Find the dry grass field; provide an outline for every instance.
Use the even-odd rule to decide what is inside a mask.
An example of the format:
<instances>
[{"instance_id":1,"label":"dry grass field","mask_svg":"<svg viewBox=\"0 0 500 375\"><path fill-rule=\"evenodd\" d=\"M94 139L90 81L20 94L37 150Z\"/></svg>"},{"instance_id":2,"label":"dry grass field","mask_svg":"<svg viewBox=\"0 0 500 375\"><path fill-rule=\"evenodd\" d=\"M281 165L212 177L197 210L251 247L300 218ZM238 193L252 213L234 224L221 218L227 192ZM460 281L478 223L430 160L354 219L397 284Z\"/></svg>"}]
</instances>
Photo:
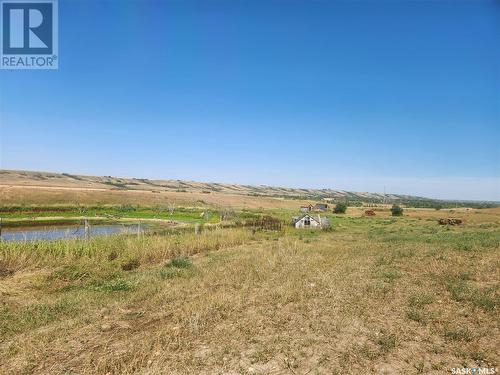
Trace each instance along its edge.
<instances>
[{"instance_id":1,"label":"dry grass field","mask_svg":"<svg viewBox=\"0 0 500 375\"><path fill-rule=\"evenodd\" d=\"M43 194L49 191L127 191L155 193L173 192L180 193L199 193L204 194L219 193L219 199L225 196L273 197L278 198L290 198L299 199L305 197L317 199L328 197L338 199L363 200L374 199L380 201L383 197L397 200L409 196L395 195L389 194L384 196L374 193L357 193L328 189L311 189L280 187L276 187L264 185L246 185L174 180L154 180L123 177L76 175L65 173L35 172L31 171L0 170L0 188L15 188L15 192L23 192L17 188L31 188L32 191L42 189ZM189 195L182 194L171 196L182 198L189 197ZM142 199L147 199L148 195L144 195ZM31 194L27 198L32 199Z\"/></svg>"},{"instance_id":2,"label":"dry grass field","mask_svg":"<svg viewBox=\"0 0 500 375\"><path fill-rule=\"evenodd\" d=\"M351 192L341 190L276 187L261 185L245 185L172 180L156 180L103 176L91 176L41 172L0 170L0 201L3 205L16 204L30 205L35 204L76 204L85 205L108 204L160 205L168 201L190 206L202 204L236 208L259 209L279 208L284 209L295 209L300 205L313 204L323 199L340 201L381 203L387 199L397 202L402 202L410 200L419 202L428 201L426 198L403 195Z\"/></svg>"},{"instance_id":3,"label":"dry grass field","mask_svg":"<svg viewBox=\"0 0 500 375\"><path fill-rule=\"evenodd\" d=\"M288 228L281 232L253 232L247 229L206 230L198 234L188 232L172 235L107 237L84 241L62 241L39 243L5 243L0 245L0 374L274 374L447 374L454 367L498 366L499 326L498 322L499 285L500 213L499 209L462 211L458 214L467 221L464 226L437 226L436 217L450 214L431 210L407 210L404 217L393 218L381 210L374 218L360 217L360 209L351 209L347 215L332 217L333 229L329 231L298 231Z\"/></svg>"},{"instance_id":4,"label":"dry grass field","mask_svg":"<svg viewBox=\"0 0 500 375\"><path fill-rule=\"evenodd\" d=\"M215 192L203 193L199 191L191 192L138 190L122 190L102 189L75 187L70 188L42 186L5 186L0 186L0 201L4 204L17 204L21 203L26 205L35 204L80 204L84 205L107 204L127 204L151 206L164 204L168 202L174 202L179 205L189 206L196 205L207 205L228 207L257 209L264 208L275 208L292 209L312 202L303 200L290 200L267 197L256 197L238 194L231 194Z\"/></svg>"}]
</instances>

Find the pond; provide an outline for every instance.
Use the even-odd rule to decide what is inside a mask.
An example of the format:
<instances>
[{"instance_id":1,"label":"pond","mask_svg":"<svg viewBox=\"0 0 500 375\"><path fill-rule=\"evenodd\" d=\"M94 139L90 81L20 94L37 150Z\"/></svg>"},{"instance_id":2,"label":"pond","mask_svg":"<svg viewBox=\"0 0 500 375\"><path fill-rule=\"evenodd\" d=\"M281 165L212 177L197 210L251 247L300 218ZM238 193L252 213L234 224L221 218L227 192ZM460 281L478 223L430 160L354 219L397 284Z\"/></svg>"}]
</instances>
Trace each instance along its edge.
<instances>
[{"instance_id":1,"label":"pond","mask_svg":"<svg viewBox=\"0 0 500 375\"><path fill-rule=\"evenodd\" d=\"M46 240L69 239L81 239L86 238L85 226L57 225L52 226L34 227L8 228L3 228L1 235L1 241L25 241ZM142 232L146 229L144 225L132 224L103 224L101 225L91 225L88 229L88 237L92 237L101 236L124 233L130 234L134 233Z\"/></svg>"}]
</instances>

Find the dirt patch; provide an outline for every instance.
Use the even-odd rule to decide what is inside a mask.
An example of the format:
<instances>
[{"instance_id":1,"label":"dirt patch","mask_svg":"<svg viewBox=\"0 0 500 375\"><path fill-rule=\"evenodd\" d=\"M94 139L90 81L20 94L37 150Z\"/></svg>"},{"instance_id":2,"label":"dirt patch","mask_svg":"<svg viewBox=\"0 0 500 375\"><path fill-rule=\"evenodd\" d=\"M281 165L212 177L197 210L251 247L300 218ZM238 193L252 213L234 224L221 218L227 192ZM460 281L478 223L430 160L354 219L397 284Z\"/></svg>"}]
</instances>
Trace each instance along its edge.
<instances>
[{"instance_id":1,"label":"dirt patch","mask_svg":"<svg viewBox=\"0 0 500 375\"><path fill-rule=\"evenodd\" d=\"M5 278L11 276L15 273L15 270L13 268L9 266L5 263L1 261L0 262L0 279L3 278Z\"/></svg>"}]
</instances>

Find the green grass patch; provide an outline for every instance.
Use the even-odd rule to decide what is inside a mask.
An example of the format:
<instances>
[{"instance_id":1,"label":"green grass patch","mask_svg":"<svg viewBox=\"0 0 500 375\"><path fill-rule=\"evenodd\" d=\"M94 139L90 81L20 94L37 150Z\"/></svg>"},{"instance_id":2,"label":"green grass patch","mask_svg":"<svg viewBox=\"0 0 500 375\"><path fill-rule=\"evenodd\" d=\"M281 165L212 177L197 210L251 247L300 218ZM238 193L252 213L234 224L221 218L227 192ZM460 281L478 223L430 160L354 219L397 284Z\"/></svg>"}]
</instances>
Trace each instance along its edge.
<instances>
[{"instance_id":1,"label":"green grass patch","mask_svg":"<svg viewBox=\"0 0 500 375\"><path fill-rule=\"evenodd\" d=\"M450 329L446 328L448 329L445 329L444 335L447 340L458 341L469 341L471 340L473 336L471 332L468 328Z\"/></svg>"},{"instance_id":2,"label":"green grass patch","mask_svg":"<svg viewBox=\"0 0 500 375\"><path fill-rule=\"evenodd\" d=\"M194 267L191 260L187 257L180 256L172 259L160 270L160 277L163 279L171 279L177 277L184 277L192 275L192 272Z\"/></svg>"},{"instance_id":3,"label":"green grass patch","mask_svg":"<svg viewBox=\"0 0 500 375\"><path fill-rule=\"evenodd\" d=\"M409 297L408 302L409 306L414 307L421 307L425 305L431 304L434 300L433 296L429 294L423 293L416 293L414 294L413 294Z\"/></svg>"},{"instance_id":4,"label":"green grass patch","mask_svg":"<svg viewBox=\"0 0 500 375\"><path fill-rule=\"evenodd\" d=\"M391 283L400 278L403 277L403 273L399 270L395 268L384 268L377 270L375 274L377 278L379 278L386 282Z\"/></svg>"},{"instance_id":5,"label":"green grass patch","mask_svg":"<svg viewBox=\"0 0 500 375\"><path fill-rule=\"evenodd\" d=\"M475 287L465 280L455 276L447 280L447 289L451 295L452 299L458 302L463 302L470 303L477 307L489 312L495 311L499 303L499 299L495 292L495 288L486 288L482 289Z\"/></svg>"},{"instance_id":6,"label":"green grass patch","mask_svg":"<svg viewBox=\"0 0 500 375\"><path fill-rule=\"evenodd\" d=\"M376 341L376 342L379 346L381 352L386 353L395 348L396 346L396 337L394 334L386 332L381 332L378 337Z\"/></svg>"},{"instance_id":7,"label":"green grass patch","mask_svg":"<svg viewBox=\"0 0 500 375\"><path fill-rule=\"evenodd\" d=\"M89 206L67 205L55 205L41 206L34 205L30 206L0 206L0 216L7 220L4 222L5 226L18 226L35 224L39 222L47 224L52 222L42 218L46 217L60 217L65 219L63 223L80 223L75 217L97 218L118 219L129 219L133 220L148 219L156 219L171 220L192 223L217 223L220 219L219 211L210 208L200 207L196 208L178 207L172 210L165 206L151 206L153 207L130 205L99 205ZM233 214L234 218L241 219L246 219L258 216L256 212L246 211L235 211ZM39 220L34 221L35 217Z\"/></svg>"},{"instance_id":8,"label":"green grass patch","mask_svg":"<svg viewBox=\"0 0 500 375\"><path fill-rule=\"evenodd\" d=\"M407 312L406 317L410 320L423 324L425 324L428 322L428 318L425 312L421 310L413 308L414 309L411 309Z\"/></svg>"},{"instance_id":9,"label":"green grass patch","mask_svg":"<svg viewBox=\"0 0 500 375\"><path fill-rule=\"evenodd\" d=\"M66 282L78 281L86 279L90 277L90 271L85 265L79 264L74 264L70 265L64 266L63 267L51 273L48 277L48 281L58 280Z\"/></svg>"},{"instance_id":10,"label":"green grass patch","mask_svg":"<svg viewBox=\"0 0 500 375\"><path fill-rule=\"evenodd\" d=\"M17 309L8 307L4 305L0 306L0 337L4 337L8 335L26 331L44 326L76 312L78 310L75 302L71 302L67 300L63 299L53 303L46 303L31 305Z\"/></svg>"},{"instance_id":11,"label":"green grass patch","mask_svg":"<svg viewBox=\"0 0 500 375\"><path fill-rule=\"evenodd\" d=\"M170 267L177 268L191 268L193 265L191 261L188 257L178 256L180 257L175 257L169 261L166 265L167 268L172 268Z\"/></svg>"}]
</instances>

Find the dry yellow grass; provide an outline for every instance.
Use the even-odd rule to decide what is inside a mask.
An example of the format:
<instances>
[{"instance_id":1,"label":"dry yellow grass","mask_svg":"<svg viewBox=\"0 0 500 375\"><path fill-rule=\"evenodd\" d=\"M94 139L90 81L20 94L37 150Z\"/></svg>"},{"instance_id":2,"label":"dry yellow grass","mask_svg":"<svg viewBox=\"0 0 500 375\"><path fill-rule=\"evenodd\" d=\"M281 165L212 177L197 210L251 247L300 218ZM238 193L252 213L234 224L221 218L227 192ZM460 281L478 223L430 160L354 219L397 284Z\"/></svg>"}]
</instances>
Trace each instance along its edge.
<instances>
[{"instance_id":1,"label":"dry yellow grass","mask_svg":"<svg viewBox=\"0 0 500 375\"><path fill-rule=\"evenodd\" d=\"M77 204L87 205L104 204L128 204L152 206L157 205L164 205L169 202L173 202L183 205L208 205L238 208L251 208L256 209L265 208L284 208L292 209L310 203L309 201L295 200L288 200L276 198L259 197L213 192L209 194L198 192L181 192L165 191L157 192L138 190L113 190L109 189L95 190L82 188L40 187L0 186L0 201L4 204Z\"/></svg>"},{"instance_id":2,"label":"dry yellow grass","mask_svg":"<svg viewBox=\"0 0 500 375\"><path fill-rule=\"evenodd\" d=\"M195 235L191 234L145 239L101 239L92 251L86 251L85 244L73 243L62 252L50 246L17 248L15 253L7 254L8 247L4 244L1 253L6 264L19 267L17 272L0 280L2 311L0 318L0 373L70 374L89 374L354 374L449 373L452 367L498 366L499 327L498 323L500 226L498 211L465 212L466 226L444 227L437 225L432 211L420 211L420 217L389 218L385 217L365 218L350 216L335 219L333 232L250 233L240 229ZM191 253L191 266L187 260L165 266L168 257ZM133 257L140 259L139 267L130 271L122 271L123 263ZM41 250L39 258L28 254Z\"/></svg>"},{"instance_id":3,"label":"dry yellow grass","mask_svg":"<svg viewBox=\"0 0 500 375\"><path fill-rule=\"evenodd\" d=\"M469 223L494 222L500 225L500 207L495 208L476 209L472 208L464 208L444 209L438 210L427 208L404 208L404 216L412 218L430 220L436 220L449 217L462 218ZM390 206L383 208L373 208L353 207L349 207L346 213L350 216L359 217L364 216L364 212L368 209L375 210L376 216L386 218L391 217Z\"/></svg>"},{"instance_id":4,"label":"dry yellow grass","mask_svg":"<svg viewBox=\"0 0 500 375\"><path fill-rule=\"evenodd\" d=\"M368 193L350 193L343 191L327 189L305 189L267 186L263 185L243 185L227 183L203 182L175 180L154 180L123 177L76 175L65 173L58 173L27 171L0 170L0 185L9 187L44 188L71 190L99 191L112 189L117 190L160 192L181 192L204 193L218 192L231 195L299 198L306 197L319 199L325 196L339 200L351 199L363 201L371 199L381 200L383 195ZM393 198L404 198L401 196L389 195Z\"/></svg>"}]
</instances>

